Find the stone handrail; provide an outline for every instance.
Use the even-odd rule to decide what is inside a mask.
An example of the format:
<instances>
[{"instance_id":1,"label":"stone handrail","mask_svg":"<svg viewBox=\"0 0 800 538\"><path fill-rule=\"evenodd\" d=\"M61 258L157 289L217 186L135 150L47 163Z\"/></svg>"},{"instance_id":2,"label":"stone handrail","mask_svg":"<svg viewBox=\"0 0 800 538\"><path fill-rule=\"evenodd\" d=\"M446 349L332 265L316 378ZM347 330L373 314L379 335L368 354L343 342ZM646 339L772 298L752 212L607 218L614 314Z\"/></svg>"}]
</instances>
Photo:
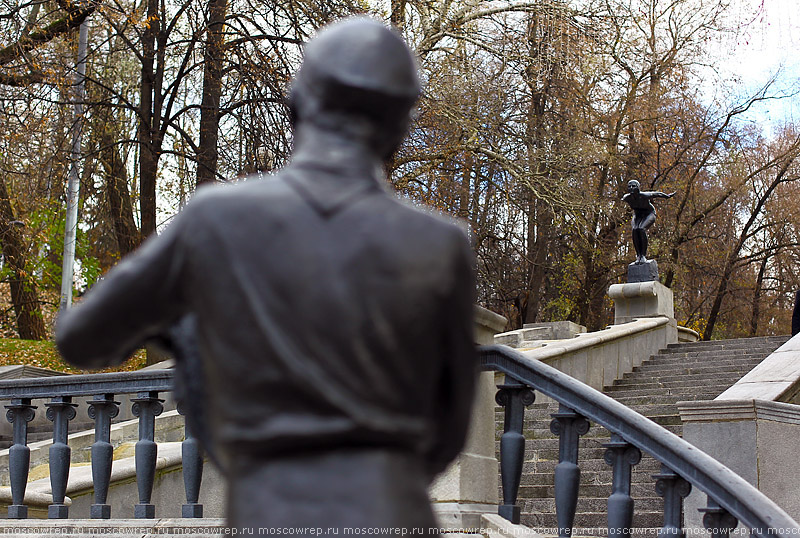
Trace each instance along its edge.
<instances>
[{"instance_id":1,"label":"stone handrail","mask_svg":"<svg viewBox=\"0 0 800 538\"><path fill-rule=\"evenodd\" d=\"M613 383L653 354L666 347L670 343L677 342L677 336L671 333L675 330L669 317L649 317L611 326L601 331L579 334L569 339L536 342L541 347L516 349L521 354L530 359L546 363L561 371L598 390ZM495 343L504 343L500 334L501 339Z\"/></svg>"},{"instance_id":2,"label":"stone handrail","mask_svg":"<svg viewBox=\"0 0 800 538\"><path fill-rule=\"evenodd\" d=\"M159 394L173 391L173 373L170 369L133 372L77 375L58 377L20 379L0 381L0 400L9 401L7 417L13 426L13 445L9 448L8 457L12 501L8 508L9 519L28 518L28 502L35 505L43 503L42 499L26 497L27 482L30 469L30 449L27 442L28 424L36 415L36 407L31 403L33 399L51 399L45 405L47 418L53 422L53 443L49 450L51 502L48 507L48 517L52 519L68 518L70 501L66 497L72 449L67 442L68 423L76 416L74 397L90 397L88 411L95 424L94 442L91 447L91 479L94 490L94 502L90 511L92 519L110 519L111 507L107 500L112 474L113 447L110 442L111 421L119 412L119 403L114 399L116 395L136 394L131 400L133 415L138 417L139 439L135 446L136 456L135 474L139 492L139 501L134 508L135 518L153 519L156 507L151 503L156 466L163 463L157 456L157 447L154 439L155 419L164 409ZM199 444L188 429L181 447L186 499L182 512L184 518L202 518L203 507L198 501L203 465L203 460Z\"/></svg>"},{"instance_id":3,"label":"stone handrail","mask_svg":"<svg viewBox=\"0 0 800 538\"><path fill-rule=\"evenodd\" d=\"M580 473L577 460L579 436L587 432L590 420L608 429L612 435L606 458L614 467L614 482L608 508L609 534L621 537L631 532L633 501L630 495L630 467L638 461L641 449L662 463L662 472L657 476L657 490L664 498L665 525L659 535L682 536L681 503L693 486L707 494L704 523L712 532L725 535L737 525L737 519L751 529L752 534L761 537L800 533L800 526L784 511L734 472L674 434L609 397L549 366L504 346L485 346L480 351L482 368L506 374L506 384L500 387L498 402L505 407L506 422L501 440L501 468L504 502L498 513L516 524L520 515L516 500L521 475L525 440L522 431L524 406L532 404L534 389L558 401L560 405L550 429L560 437L559 463L555 471L555 498L560 537L570 536L576 508Z\"/></svg>"}]
</instances>

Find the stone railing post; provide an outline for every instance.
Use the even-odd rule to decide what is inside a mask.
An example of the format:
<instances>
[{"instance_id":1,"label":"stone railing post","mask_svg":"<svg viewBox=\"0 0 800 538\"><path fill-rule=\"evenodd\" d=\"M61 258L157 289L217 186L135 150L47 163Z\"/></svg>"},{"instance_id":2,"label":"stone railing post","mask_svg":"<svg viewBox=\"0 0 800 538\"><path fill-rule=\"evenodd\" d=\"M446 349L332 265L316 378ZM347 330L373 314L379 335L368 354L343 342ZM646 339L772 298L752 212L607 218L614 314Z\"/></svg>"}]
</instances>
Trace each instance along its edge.
<instances>
[{"instance_id":1,"label":"stone railing post","mask_svg":"<svg viewBox=\"0 0 800 538\"><path fill-rule=\"evenodd\" d=\"M8 508L8 519L25 519L28 515L28 509L24 503L24 499L30 467L30 449L27 445L27 436L28 422L34 419L36 406L31 405L31 398L12 399L11 405L6 405L8 421L13 424L13 444L9 450L9 465L12 496L12 503Z\"/></svg>"},{"instance_id":2,"label":"stone railing post","mask_svg":"<svg viewBox=\"0 0 800 538\"><path fill-rule=\"evenodd\" d=\"M53 422L53 443L49 450L49 464L53 502L48 506L48 517L52 519L68 519L69 508L65 501L70 465L71 448L68 444L68 429L69 421L75 418L77 404L72 403L72 397L68 396L53 397L51 402L45 404L47 409L46 414L47 418Z\"/></svg>"},{"instance_id":3,"label":"stone railing post","mask_svg":"<svg viewBox=\"0 0 800 538\"><path fill-rule=\"evenodd\" d=\"M87 402L89 406L88 411L89 417L95 421L95 441L91 447L92 474L94 489L94 499L95 503L91 505L90 514L91 519L111 519L111 506L106 502L110 485L113 456L113 447L110 441L111 420L119 414L119 402L114 401L114 394L99 394Z\"/></svg>"},{"instance_id":4,"label":"stone railing post","mask_svg":"<svg viewBox=\"0 0 800 538\"><path fill-rule=\"evenodd\" d=\"M155 505L151 503L151 499L156 469L157 447L155 440L155 417L161 414L163 410L163 400L158 398L158 393L153 391L139 393L136 398L132 400L133 404L132 413L139 418L139 439L135 447L135 461L139 499L139 503L135 505L134 517L138 519L155 519Z\"/></svg>"},{"instance_id":5,"label":"stone railing post","mask_svg":"<svg viewBox=\"0 0 800 538\"><path fill-rule=\"evenodd\" d=\"M678 342L678 333L677 324L674 317L674 302L672 290L657 281L613 284L609 289L608 294L614 303L615 320L613 324L618 325L641 319L656 317L667 317L669 321L664 337L664 345Z\"/></svg>"},{"instance_id":6,"label":"stone railing post","mask_svg":"<svg viewBox=\"0 0 800 538\"><path fill-rule=\"evenodd\" d=\"M199 498L204 466L203 452L199 442L192 431L188 420L185 419L185 437L182 443L182 464L186 502L182 507L182 518L203 518L203 504L199 503ZM187 417L183 406L178 404L178 412Z\"/></svg>"},{"instance_id":7,"label":"stone railing post","mask_svg":"<svg viewBox=\"0 0 800 538\"><path fill-rule=\"evenodd\" d=\"M481 514L496 514L498 502L498 461L495 454L495 401L496 385L493 372L482 372L479 376L470 430L465 448L457 460L435 480L429 491L441 527L452 529L479 528ZM503 331L507 322L506 318L480 307L475 308L475 339L477 345L492 345L494 335Z\"/></svg>"}]
</instances>

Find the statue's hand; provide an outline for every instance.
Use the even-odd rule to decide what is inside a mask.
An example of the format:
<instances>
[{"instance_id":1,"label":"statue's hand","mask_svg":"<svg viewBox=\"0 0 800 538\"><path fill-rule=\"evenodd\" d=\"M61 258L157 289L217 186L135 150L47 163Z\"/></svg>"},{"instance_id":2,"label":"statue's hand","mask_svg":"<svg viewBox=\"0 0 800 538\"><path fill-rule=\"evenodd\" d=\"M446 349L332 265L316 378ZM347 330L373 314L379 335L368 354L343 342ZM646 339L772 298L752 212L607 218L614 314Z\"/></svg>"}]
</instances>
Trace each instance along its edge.
<instances>
[{"instance_id":1,"label":"statue's hand","mask_svg":"<svg viewBox=\"0 0 800 538\"><path fill-rule=\"evenodd\" d=\"M667 194L667 198L671 198L675 196L676 192L672 192L674 193Z\"/></svg>"}]
</instances>

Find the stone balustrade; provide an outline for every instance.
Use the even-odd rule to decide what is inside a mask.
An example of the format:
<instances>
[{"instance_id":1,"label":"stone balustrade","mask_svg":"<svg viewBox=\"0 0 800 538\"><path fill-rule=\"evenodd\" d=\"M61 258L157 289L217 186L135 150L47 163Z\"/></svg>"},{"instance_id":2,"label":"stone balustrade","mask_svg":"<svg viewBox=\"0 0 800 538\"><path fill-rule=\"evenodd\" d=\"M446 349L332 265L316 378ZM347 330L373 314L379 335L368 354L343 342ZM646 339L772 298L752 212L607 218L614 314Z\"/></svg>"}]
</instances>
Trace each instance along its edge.
<instances>
[{"instance_id":1,"label":"stone balustrade","mask_svg":"<svg viewBox=\"0 0 800 538\"><path fill-rule=\"evenodd\" d=\"M155 473L159 462L157 445L155 441L155 420L163 411L163 399L158 396L172 391L173 375L169 369L138 372L66 376L54 378L20 379L0 382L0 400L6 401L7 418L13 427L13 443L7 454L10 488L0 490L0 495L8 495L8 519L26 519L29 514L29 503L39 510L47 499L47 517L51 519L69 518L71 501L66 495L72 460L72 448L68 442L69 423L76 418L77 400L86 400L88 416L94 423L93 441L90 446L91 482L94 498L88 514L91 519L108 519L113 516L108 498L115 448L111 439L112 419L120 413L119 396L131 395L131 414L138 418L138 439L135 445L135 480L138 490L138 499L133 508L134 518L149 519L155 518L155 505L152 500ZM31 467L31 450L28 444L28 425L39 414L44 414L53 425L52 440L48 450L49 494L38 491L33 495L26 495ZM186 500L183 506L183 517L198 518L203 516L202 506L198 501L203 461L197 440L187 431L181 443L182 462ZM46 401L43 406L33 405L34 400Z\"/></svg>"}]
</instances>

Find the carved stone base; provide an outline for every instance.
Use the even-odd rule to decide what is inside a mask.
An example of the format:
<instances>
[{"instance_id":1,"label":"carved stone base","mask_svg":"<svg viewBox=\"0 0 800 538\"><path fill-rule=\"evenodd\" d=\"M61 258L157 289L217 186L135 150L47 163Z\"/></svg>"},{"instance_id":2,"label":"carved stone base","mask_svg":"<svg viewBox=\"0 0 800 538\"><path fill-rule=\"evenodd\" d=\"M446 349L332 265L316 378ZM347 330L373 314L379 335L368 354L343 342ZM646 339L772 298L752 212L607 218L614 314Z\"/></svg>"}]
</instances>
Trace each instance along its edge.
<instances>
[{"instance_id":1,"label":"carved stone base","mask_svg":"<svg viewBox=\"0 0 800 538\"><path fill-rule=\"evenodd\" d=\"M136 504L134 508L134 518L139 519L155 519L155 504Z\"/></svg>"},{"instance_id":2,"label":"carved stone base","mask_svg":"<svg viewBox=\"0 0 800 538\"><path fill-rule=\"evenodd\" d=\"M48 506L48 519L69 519L69 506L62 504L52 504Z\"/></svg>"},{"instance_id":3,"label":"carved stone base","mask_svg":"<svg viewBox=\"0 0 800 538\"><path fill-rule=\"evenodd\" d=\"M28 516L28 509L26 505L8 505L8 519L26 519Z\"/></svg>"},{"instance_id":4,"label":"carved stone base","mask_svg":"<svg viewBox=\"0 0 800 538\"><path fill-rule=\"evenodd\" d=\"M658 281L644 282L621 284L614 284L609 289L609 297L614 301L615 315L615 325L626 323L638 319L653 317L666 317L674 319L673 292ZM669 340L677 342L677 328L675 328L674 339Z\"/></svg>"},{"instance_id":5,"label":"carved stone base","mask_svg":"<svg viewBox=\"0 0 800 538\"><path fill-rule=\"evenodd\" d=\"M110 519L111 515L111 506L108 504L93 504L90 508L90 519Z\"/></svg>"},{"instance_id":6,"label":"carved stone base","mask_svg":"<svg viewBox=\"0 0 800 538\"><path fill-rule=\"evenodd\" d=\"M636 263L636 262L629 264L628 269L627 282L630 283L657 281L659 280L659 276L657 262L654 260L648 260L643 263Z\"/></svg>"},{"instance_id":7,"label":"carved stone base","mask_svg":"<svg viewBox=\"0 0 800 538\"><path fill-rule=\"evenodd\" d=\"M182 518L203 518L203 505L196 503L182 505Z\"/></svg>"}]
</instances>

